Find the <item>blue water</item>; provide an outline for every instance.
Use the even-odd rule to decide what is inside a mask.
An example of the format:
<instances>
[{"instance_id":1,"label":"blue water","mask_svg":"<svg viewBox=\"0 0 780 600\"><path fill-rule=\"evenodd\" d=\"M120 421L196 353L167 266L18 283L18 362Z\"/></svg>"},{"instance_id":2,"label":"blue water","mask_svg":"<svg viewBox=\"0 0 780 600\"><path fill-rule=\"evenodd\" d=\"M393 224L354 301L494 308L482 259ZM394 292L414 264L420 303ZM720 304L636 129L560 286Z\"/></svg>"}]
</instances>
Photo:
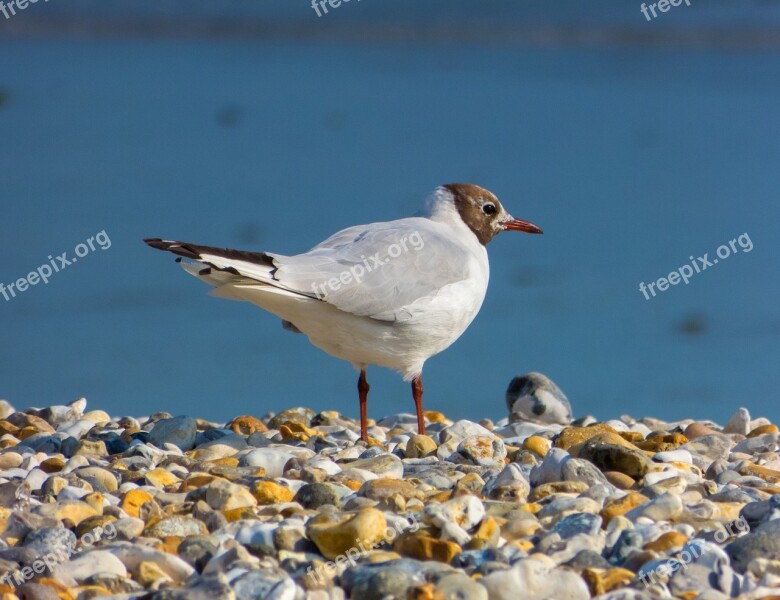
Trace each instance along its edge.
<instances>
[{"instance_id":1,"label":"blue water","mask_svg":"<svg viewBox=\"0 0 780 600\"><path fill-rule=\"evenodd\" d=\"M19 407L64 403L83 395L93 408L136 415L165 410L221 420L300 404L357 415L356 375L350 366L315 349L301 336L283 332L277 319L252 306L208 297L208 288L182 272L168 256L145 247L140 239L153 236L292 254L307 249L340 227L410 215L436 184L471 180L495 191L513 214L541 225L545 236L506 234L490 244L491 285L480 315L455 345L425 365L426 407L473 419L505 416L504 389L514 375L537 369L552 377L570 397L577 415L727 419L738 405L777 421L780 352L779 265L780 115L780 2L718 2L677 8L647 24L632 1L595 9L580 2L397 2L351 2L318 19L306 1L100 3L50 0L0 23L0 281L6 285L104 230L112 247L96 251L7 302L0 296L0 395ZM727 243L746 232L753 245L647 302L638 288ZM412 410L409 389L394 373L372 369L370 416Z\"/></svg>"}]
</instances>

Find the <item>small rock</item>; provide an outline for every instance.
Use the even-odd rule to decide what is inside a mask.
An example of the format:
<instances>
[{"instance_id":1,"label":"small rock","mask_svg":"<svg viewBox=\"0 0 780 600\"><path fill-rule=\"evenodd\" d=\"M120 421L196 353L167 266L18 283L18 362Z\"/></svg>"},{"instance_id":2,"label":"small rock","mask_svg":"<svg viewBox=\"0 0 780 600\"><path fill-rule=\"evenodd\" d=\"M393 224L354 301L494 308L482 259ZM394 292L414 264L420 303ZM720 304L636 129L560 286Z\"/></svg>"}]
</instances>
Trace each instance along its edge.
<instances>
[{"instance_id":1,"label":"small rock","mask_svg":"<svg viewBox=\"0 0 780 600\"><path fill-rule=\"evenodd\" d=\"M265 432L268 428L257 418L250 416L239 416L232 420L226 427L238 435L248 436L258 432Z\"/></svg>"},{"instance_id":2,"label":"small rock","mask_svg":"<svg viewBox=\"0 0 780 600\"><path fill-rule=\"evenodd\" d=\"M145 503L154 501L154 498L148 493L139 489L130 489L124 496L120 505L121 508L131 517L139 518L139 512L141 508Z\"/></svg>"},{"instance_id":3,"label":"small rock","mask_svg":"<svg viewBox=\"0 0 780 600\"><path fill-rule=\"evenodd\" d=\"M461 552L461 548L456 542L438 540L427 535L417 532L418 533L405 534L398 538L393 545L394 550L403 556L420 560L433 560L445 563L450 563L454 557Z\"/></svg>"},{"instance_id":4,"label":"small rock","mask_svg":"<svg viewBox=\"0 0 780 600\"><path fill-rule=\"evenodd\" d=\"M110 552L102 550L93 550L78 556L66 563L59 564L52 572L52 577L61 581L74 580L78 583L82 583L91 578L100 575L111 575L117 577L127 577L127 571L122 562Z\"/></svg>"},{"instance_id":5,"label":"small rock","mask_svg":"<svg viewBox=\"0 0 780 600\"><path fill-rule=\"evenodd\" d=\"M477 581L485 587L491 600L518 600L518 590L522 590L522 600L545 600L554 598L556 600L590 600L589 590L582 578L573 572L562 569L555 569L541 561L528 558L521 560L509 569L490 573Z\"/></svg>"},{"instance_id":6,"label":"small rock","mask_svg":"<svg viewBox=\"0 0 780 600\"><path fill-rule=\"evenodd\" d=\"M723 433L746 435L750 432L750 424L751 422L749 410L741 406L734 414L723 429Z\"/></svg>"},{"instance_id":7,"label":"small rock","mask_svg":"<svg viewBox=\"0 0 780 600\"><path fill-rule=\"evenodd\" d=\"M387 522L383 513L373 508L365 508L353 516L347 515L345 519L334 523L320 517L313 518L307 524L306 531L307 535L316 545L322 554L331 561L351 549L356 548L362 543L363 547L372 547L384 538Z\"/></svg>"},{"instance_id":8,"label":"small rock","mask_svg":"<svg viewBox=\"0 0 780 600\"><path fill-rule=\"evenodd\" d=\"M630 490L635 484L634 479L623 473L615 471L605 471L604 475L609 483L622 490Z\"/></svg>"},{"instance_id":9,"label":"small rock","mask_svg":"<svg viewBox=\"0 0 780 600\"><path fill-rule=\"evenodd\" d=\"M762 558L770 560L780 560L780 520L776 519L763 524L747 534L730 543L725 550L730 557L734 569L741 573L745 572L749 564L753 559Z\"/></svg>"},{"instance_id":10,"label":"small rock","mask_svg":"<svg viewBox=\"0 0 780 600\"><path fill-rule=\"evenodd\" d=\"M645 517L657 521L669 521L681 515L683 510L683 505L680 497L672 493L668 492L626 513L626 517L634 522L641 517Z\"/></svg>"},{"instance_id":11,"label":"small rock","mask_svg":"<svg viewBox=\"0 0 780 600\"><path fill-rule=\"evenodd\" d=\"M333 485L329 483L314 483L305 485L300 488L295 496L295 501L302 505L304 508L316 510L322 506L329 505L335 506L338 509L342 508L340 498Z\"/></svg>"},{"instance_id":12,"label":"small rock","mask_svg":"<svg viewBox=\"0 0 780 600\"><path fill-rule=\"evenodd\" d=\"M625 515L628 512L649 502L649 498L637 492L632 492L624 496L616 499L610 500L605 504L603 509L600 513L606 525L614 518Z\"/></svg>"},{"instance_id":13,"label":"small rock","mask_svg":"<svg viewBox=\"0 0 780 600\"><path fill-rule=\"evenodd\" d=\"M183 415L168 419L163 419L156 422L149 435L149 442L159 448L163 448L165 444L172 444L183 451L191 450L194 446L197 433L197 422L191 417Z\"/></svg>"},{"instance_id":14,"label":"small rock","mask_svg":"<svg viewBox=\"0 0 780 600\"><path fill-rule=\"evenodd\" d=\"M613 567L606 569L585 568L581 574L582 577L588 585L591 593L594 597L603 595L622 587L626 586L635 580L635 575L632 571L617 567Z\"/></svg>"},{"instance_id":15,"label":"small rock","mask_svg":"<svg viewBox=\"0 0 780 600\"><path fill-rule=\"evenodd\" d=\"M306 426L310 426L312 420L315 416L316 413L311 409L303 407L297 407L295 408L287 409L282 411L269 420L268 425L269 429L280 429L281 426L289 422L302 424Z\"/></svg>"},{"instance_id":16,"label":"small rock","mask_svg":"<svg viewBox=\"0 0 780 600\"><path fill-rule=\"evenodd\" d=\"M565 395L554 382L541 373L532 372L522 376L515 377L509 385L506 394L506 401L509 412L509 422L530 421L568 425L572 420L572 410L569 401Z\"/></svg>"},{"instance_id":17,"label":"small rock","mask_svg":"<svg viewBox=\"0 0 780 600\"><path fill-rule=\"evenodd\" d=\"M507 456L507 452L503 441L491 434L490 436L484 435L471 436L461 441L457 448L456 453L459 460L455 462L465 462L469 464L484 466L493 466L498 463L502 463Z\"/></svg>"},{"instance_id":18,"label":"small rock","mask_svg":"<svg viewBox=\"0 0 780 600\"><path fill-rule=\"evenodd\" d=\"M476 581L464 574L456 572L442 576L436 583L439 592L444 600L488 600L488 594L486 588L482 586Z\"/></svg>"},{"instance_id":19,"label":"small rock","mask_svg":"<svg viewBox=\"0 0 780 600\"><path fill-rule=\"evenodd\" d=\"M677 550L682 548L688 541L687 536L677 531L670 531L663 534L656 539L644 545L644 549L663 553L667 553L671 550Z\"/></svg>"},{"instance_id":20,"label":"small rock","mask_svg":"<svg viewBox=\"0 0 780 600\"><path fill-rule=\"evenodd\" d=\"M766 434L778 433L778 426L774 424L765 424L756 427L750 431L747 435L748 439Z\"/></svg>"},{"instance_id":21,"label":"small rock","mask_svg":"<svg viewBox=\"0 0 780 600\"><path fill-rule=\"evenodd\" d=\"M552 445L550 440L536 435L532 435L525 439L523 443L523 448L533 452L541 457L545 457Z\"/></svg>"},{"instance_id":22,"label":"small rock","mask_svg":"<svg viewBox=\"0 0 780 600\"><path fill-rule=\"evenodd\" d=\"M614 428L604 423L596 423L587 427L572 426L564 428L561 432L555 439L555 446L564 450L568 450L573 446L580 444L601 433L617 433Z\"/></svg>"},{"instance_id":23,"label":"small rock","mask_svg":"<svg viewBox=\"0 0 780 600\"><path fill-rule=\"evenodd\" d=\"M601 484L608 484L606 477L590 462L586 460L577 458L571 458L563 463L561 470L561 476L564 481L579 482L591 487Z\"/></svg>"},{"instance_id":24,"label":"small rock","mask_svg":"<svg viewBox=\"0 0 780 600\"><path fill-rule=\"evenodd\" d=\"M250 491L245 487L235 484L223 479L217 479L208 485L206 492L206 501L212 508L223 512L246 507L253 507L257 505L257 501Z\"/></svg>"},{"instance_id":25,"label":"small rock","mask_svg":"<svg viewBox=\"0 0 780 600\"><path fill-rule=\"evenodd\" d=\"M416 561L402 559L379 564L360 564L347 569L340 577L350 598L365 600L406 599L411 588L425 583L425 578L421 570L421 564Z\"/></svg>"},{"instance_id":26,"label":"small rock","mask_svg":"<svg viewBox=\"0 0 780 600\"><path fill-rule=\"evenodd\" d=\"M402 479L404 472L403 462L398 457L391 454L384 454L373 458L361 459L356 461L350 462L348 466L353 469L358 469L372 473L381 479Z\"/></svg>"},{"instance_id":27,"label":"small rock","mask_svg":"<svg viewBox=\"0 0 780 600\"><path fill-rule=\"evenodd\" d=\"M208 535L195 535L183 540L177 549L178 555L189 564L201 573L205 566L217 553L219 549L219 543Z\"/></svg>"},{"instance_id":28,"label":"small rock","mask_svg":"<svg viewBox=\"0 0 780 600\"><path fill-rule=\"evenodd\" d=\"M267 448L260 448L253 450L244 456L241 460L241 464L245 466L260 467L264 469L267 477L272 478L282 477L284 473L284 468L288 461L294 458L294 454L285 448L281 447L269 447Z\"/></svg>"},{"instance_id":29,"label":"small rock","mask_svg":"<svg viewBox=\"0 0 780 600\"><path fill-rule=\"evenodd\" d=\"M108 470L98 467L85 467L75 471L75 474L82 479L91 478L99 482L103 489L107 492L112 493L117 491L118 487L118 482L116 476Z\"/></svg>"},{"instance_id":30,"label":"small rock","mask_svg":"<svg viewBox=\"0 0 780 600\"><path fill-rule=\"evenodd\" d=\"M405 455L408 458L423 458L435 454L437 450L436 442L430 437L426 435L413 435L408 441L406 446Z\"/></svg>"},{"instance_id":31,"label":"small rock","mask_svg":"<svg viewBox=\"0 0 780 600\"><path fill-rule=\"evenodd\" d=\"M52 553L62 556L68 556L72 553L76 546L76 537L70 529L60 528L44 528L30 532L24 539L23 546L32 550L38 555L42 556L47 554Z\"/></svg>"},{"instance_id":32,"label":"small rock","mask_svg":"<svg viewBox=\"0 0 780 600\"><path fill-rule=\"evenodd\" d=\"M262 480L254 483L251 491L259 505L268 505L291 502L293 500L294 494L290 488L269 480Z\"/></svg>"},{"instance_id":33,"label":"small rock","mask_svg":"<svg viewBox=\"0 0 780 600\"><path fill-rule=\"evenodd\" d=\"M172 516L161 519L146 529L145 535L162 539L172 536L184 538L190 536L204 535L208 533L206 526L200 521L187 516Z\"/></svg>"},{"instance_id":34,"label":"small rock","mask_svg":"<svg viewBox=\"0 0 780 600\"><path fill-rule=\"evenodd\" d=\"M585 459L591 462L602 471L618 471L636 479L641 477L654 468L653 462L640 450L603 442L584 446L580 452L580 458Z\"/></svg>"},{"instance_id":35,"label":"small rock","mask_svg":"<svg viewBox=\"0 0 780 600\"><path fill-rule=\"evenodd\" d=\"M406 480L378 479L365 482L360 489L359 494L372 500L383 501L394 496L399 496L406 500L414 498L423 499L426 495Z\"/></svg>"},{"instance_id":36,"label":"small rock","mask_svg":"<svg viewBox=\"0 0 780 600\"><path fill-rule=\"evenodd\" d=\"M683 433L688 440L694 440L700 437L720 433L715 430L707 426L697 422L694 422L687 426Z\"/></svg>"},{"instance_id":37,"label":"small rock","mask_svg":"<svg viewBox=\"0 0 780 600\"><path fill-rule=\"evenodd\" d=\"M179 482L179 478L164 468L159 467L149 471L145 474L145 478L148 483L158 489L163 489L168 486L173 485Z\"/></svg>"},{"instance_id":38,"label":"small rock","mask_svg":"<svg viewBox=\"0 0 780 600\"><path fill-rule=\"evenodd\" d=\"M437 450L437 455L440 460L446 460L452 455L463 440L473 436L486 436L492 439L500 440L500 438L485 428L477 424L465 420L461 420L443 429L439 434L440 444Z\"/></svg>"}]
</instances>

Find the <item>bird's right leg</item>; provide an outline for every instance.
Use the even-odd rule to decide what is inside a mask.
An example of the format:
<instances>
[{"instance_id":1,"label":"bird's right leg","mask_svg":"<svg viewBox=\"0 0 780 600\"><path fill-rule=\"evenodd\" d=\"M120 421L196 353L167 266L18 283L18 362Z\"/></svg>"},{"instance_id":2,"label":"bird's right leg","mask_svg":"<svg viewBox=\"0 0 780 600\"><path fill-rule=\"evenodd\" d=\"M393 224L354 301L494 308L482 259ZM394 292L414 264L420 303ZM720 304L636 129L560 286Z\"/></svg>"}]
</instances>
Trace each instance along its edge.
<instances>
[{"instance_id":1,"label":"bird's right leg","mask_svg":"<svg viewBox=\"0 0 780 600\"><path fill-rule=\"evenodd\" d=\"M358 387L360 406L360 418L361 440L368 442L367 425L367 398L370 387L366 378L366 369L361 369L358 383Z\"/></svg>"}]
</instances>

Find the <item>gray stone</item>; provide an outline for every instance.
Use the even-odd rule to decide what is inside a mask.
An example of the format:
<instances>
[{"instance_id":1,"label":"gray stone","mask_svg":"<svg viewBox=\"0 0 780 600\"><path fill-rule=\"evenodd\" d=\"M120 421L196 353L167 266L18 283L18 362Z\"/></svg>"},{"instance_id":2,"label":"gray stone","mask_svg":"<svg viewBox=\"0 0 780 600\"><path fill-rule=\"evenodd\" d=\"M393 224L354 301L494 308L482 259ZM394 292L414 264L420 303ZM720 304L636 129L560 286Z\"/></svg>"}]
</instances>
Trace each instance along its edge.
<instances>
[{"instance_id":1,"label":"gray stone","mask_svg":"<svg viewBox=\"0 0 780 600\"><path fill-rule=\"evenodd\" d=\"M380 479L402 479L404 472L403 462L397 456L390 454L384 454L372 458L364 459L360 459L341 466L345 467L359 469L373 473Z\"/></svg>"},{"instance_id":2,"label":"gray stone","mask_svg":"<svg viewBox=\"0 0 780 600\"><path fill-rule=\"evenodd\" d=\"M217 541L210 536L200 535L188 537L181 542L178 547L177 552L179 556L199 572L201 572L205 566L218 551L219 545Z\"/></svg>"},{"instance_id":3,"label":"gray stone","mask_svg":"<svg viewBox=\"0 0 780 600\"><path fill-rule=\"evenodd\" d=\"M735 540L726 547L726 552L730 556L733 568L743 574L751 560L755 558L765 558L771 560L780 560L780 520L773 520L761 525L750 533Z\"/></svg>"},{"instance_id":4,"label":"gray stone","mask_svg":"<svg viewBox=\"0 0 780 600\"><path fill-rule=\"evenodd\" d=\"M26 548L30 549L40 555L45 555L51 553L59 555L69 556L75 547L77 539L74 533L68 529L60 527L58 528L45 528L36 530L31 532L26 536L22 545Z\"/></svg>"},{"instance_id":5,"label":"gray stone","mask_svg":"<svg viewBox=\"0 0 780 600\"><path fill-rule=\"evenodd\" d=\"M592 487L600 484L609 485L608 481L601 471L595 467L592 463L586 460L577 458L570 458L563 463L561 470L562 481L577 481L585 483Z\"/></svg>"},{"instance_id":6,"label":"gray stone","mask_svg":"<svg viewBox=\"0 0 780 600\"><path fill-rule=\"evenodd\" d=\"M559 535L563 540L568 539L580 534L584 534L588 536L595 536L601 528L602 520L601 516L585 513L567 515L556 523L550 531L550 533Z\"/></svg>"},{"instance_id":7,"label":"gray stone","mask_svg":"<svg viewBox=\"0 0 780 600\"><path fill-rule=\"evenodd\" d=\"M613 567L602 555L592 550L582 550L576 554L576 556L564 564L580 574L585 568L606 569Z\"/></svg>"},{"instance_id":8,"label":"gray stone","mask_svg":"<svg viewBox=\"0 0 780 600\"><path fill-rule=\"evenodd\" d=\"M445 600L488 600L488 594L486 588L475 581L463 573L444 574L436 583L438 590L442 595Z\"/></svg>"},{"instance_id":9,"label":"gray stone","mask_svg":"<svg viewBox=\"0 0 780 600\"><path fill-rule=\"evenodd\" d=\"M511 569L493 572L477 581L487 589L490 600L517 600L521 590L523 600L545 600L554 598L556 600L590 600L590 593L583 579L578 575L571 571L563 569L551 569L545 564L540 561L529 559L524 559L517 562Z\"/></svg>"},{"instance_id":10,"label":"gray stone","mask_svg":"<svg viewBox=\"0 0 780 600\"><path fill-rule=\"evenodd\" d=\"M310 509L317 509L322 506L327 505L332 505L337 508L341 508L340 498L333 485L328 483L315 483L302 486L293 499L305 508Z\"/></svg>"},{"instance_id":11,"label":"gray stone","mask_svg":"<svg viewBox=\"0 0 780 600\"><path fill-rule=\"evenodd\" d=\"M36 583L25 583L16 590L16 595L22 600L59 600L59 597L52 588Z\"/></svg>"},{"instance_id":12,"label":"gray stone","mask_svg":"<svg viewBox=\"0 0 780 600\"><path fill-rule=\"evenodd\" d=\"M341 582L350 598L358 598L362 600L383 600L389 597L401 599L407 598L407 592L411 587L426 582L422 572L423 563L413 560L403 559L377 564L366 564L348 568L341 576Z\"/></svg>"},{"instance_id":13,"label":"gray stone","mask_svg":"<svg viewBox=\"0 0 780 600\"><path fill-rule=\"evenodd\" d=\"M773 452L777 450L780 433L769 433L750 438L748 438L740 442L731 448L731 452L738 453L755 454L760 453Z\"/></svg>"},{"instance_id":14,"label":"gray stone","mask_svg":"<svg viewBox=\"0 0 780 600\"><path fill-rule=\"evenodd\" d=\"M569 453L562 449L553 447L549 451L541 464L531 470L530 480L531 484L535 487L544 483L561 481L563 477L562 472L563 464L567 461L571 459Z\"/></svg>"},{"instance_id":15,"label":"gray stone","mask_svg":"<svg viewBox=\"0 0 780 600\"><path fill-rule=\"evenodd\" d=\"M266 568L249 572L238 579L233 583L233 590L236 595L236 600L264 600L268 599L281 600L294 600L296 593L296 585L284 570L275 568Z\"/></svg>"},{"instance_id":16,"label":"gray stone","mask_svg":"<svg viewBox=\"0 0 780 600\"><path fill-rule=\"evenodd\" d=\"M183 451L191 450L194 446L195 440L197 433L197 424L194 418L184 415L168 419L164 419L156 422L152 430L149 435L149 442L159 448L163 448L166 443L175 445Z\"/></svg>"},{"instance_id":17,"label":"gray stone","mask_svg":"<svg viewBox=\"0 0 780 600\"><path fill-rule=\"evenodd\" d=\"M176 515L169 517L163 518L146 529L146 535L163 539L163 538L173 536L185 538L191 536L197 536L205 534L207 530L206 526L200 521L184 515Z\"/></svg>"},{"instance_id":18,"label":"gray stone","mask_svg":"<svg viewBox=\"0 0 780 600\"><path fill-rule=\"evenodd\" d=\"M751 420L749 410L741 406L734 414L723 429L723 433L746 435L749 433Z\"/></svg>"},{"instance_id":19,"label":"gray stone","mask_svg":"<svg viewBox=\"0 0 780 600\"><path fill-rule=\"evenodd\" d=\"M525 421L535 421L543 423L553 423L567 425L572 421L572 410L568 399L553 381L541 373L532 372L522 376L515 377L509 385L506 394L506 399L510 422Z\"/></svg>"}]
</instances>

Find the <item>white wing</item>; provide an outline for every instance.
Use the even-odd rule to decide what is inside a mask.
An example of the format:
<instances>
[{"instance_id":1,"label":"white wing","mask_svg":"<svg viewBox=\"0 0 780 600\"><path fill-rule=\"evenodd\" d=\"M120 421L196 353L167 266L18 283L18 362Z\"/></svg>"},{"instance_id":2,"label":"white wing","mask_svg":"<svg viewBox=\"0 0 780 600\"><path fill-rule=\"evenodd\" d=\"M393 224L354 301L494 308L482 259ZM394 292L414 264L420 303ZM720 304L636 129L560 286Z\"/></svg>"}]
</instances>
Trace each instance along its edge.
<instances>
[{"instance_id":1,"label":"white wing","mask_svg":"<svg viewBox=\"0 0 780 600\"><path fill-rule=\"evenodd\" d=\"M469 279L477 266L471 254L458 240L453 238L450 228L425 218L409 218L396 221L351 227L335 234L306 253L295 256L270 255L277 269L273 276L284 288L315 296L346 312L381 320L403 321L413 317L417 309L434 299L446 287Z\"/></svg>"},{"instance_id":2,"label":"white wing","mask_svg":"<svg viewBox=\"0 0 780 600\"><path fill-rule=\"evenodd\" d=\"M335 234L306 253L293 256L242 251L157 239L145 240L151 246L196 261L185 266L192 274L217 287L216 294L224 290L227 297L232 286L270 286L287 294L319 299L351 314L387 321L407 321L430 304L437 302L437 297L450 287L470 289L474 285L473 276L481 271L478 260L467 247L454 236L451 227L422 217L414 217L395 221L350 227Z\"/></svg>"}]
</instances>

